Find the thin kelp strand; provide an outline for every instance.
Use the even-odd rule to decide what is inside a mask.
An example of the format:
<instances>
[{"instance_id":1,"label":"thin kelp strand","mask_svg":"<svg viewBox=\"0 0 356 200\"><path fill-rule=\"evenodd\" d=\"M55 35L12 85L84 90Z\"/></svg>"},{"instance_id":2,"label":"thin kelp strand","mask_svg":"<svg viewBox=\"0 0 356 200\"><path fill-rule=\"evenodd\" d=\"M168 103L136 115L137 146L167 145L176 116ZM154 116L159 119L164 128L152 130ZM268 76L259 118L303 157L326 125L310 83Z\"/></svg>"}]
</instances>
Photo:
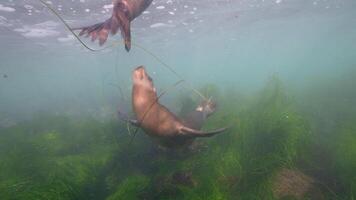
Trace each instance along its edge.
<instances>
[{"instance_id":1,"label":"thin kelp strand","mask_svg":"<svg viewBox=\"0 0 356 200\"><path fill-rule=\"evenodd\" d=\"M126 99L126 97L123 92L122 88L118 85L113 83L109 83L109 85L114 87L118 89L121 96L121 99L122 97L125 101Z\"/></svg>"},{"instance_id":2,"label":"thin kelp strand","mask_svg":"<svg viewBox=\"0 0 356 200\"><path fill-rule=\"evenodd\" d=\"M103 50L106 48L102 49L94 49L88 46L80 39L78 35L76 35L69 25L66 22L51 6L42 0L39 0L43 5L49 9L52 13L56 15L59 19L66 27L79 42L87 49L94 52Z\"/></svg>"},{"instance_id":3,"label":"thin kelp strand","mask_svg":"<svg viewBox=\"0 0 356 200\"><path fill-rule=\"evenodd\" d=\"M150 51L143 47L137 44L133 43L133 46L135 46L142 50L153 57L154 59L165 67L175 75L176 75L176 77L182 80L184 80L184 78L179 75L174 69L164 62L157 56ZM192 90L199 96L203 99L206 100L208 99L201 93L192 86L189 82L185 81L185 82L189 87Z\"/></svg>"},{"instance_id":4,"label":"thin kelp strand","mask_svg":"<svg viewBox=\"0 0 356 200\"><path fill-rule=\"evenodd\" d=\"M115 74L117 83L118 83L120 82L118 70L119 62L119 58L118 60L119 56L119 52L117 49L117 56L115 56ZM126 100L126 96L125 96L121 87L119 85L119 89L123 99Z\"/></svg>"},{"instance_id":5,"label":"thin kelp strand","mask_svg":"<svg viewBox=\"0 0 356 200\"><path fill-rule=\"evenodd\" d=\"M181 83L185 81L184 80L180 80L170 87L169 87L162 91L158 97L156 99L149 107L145 112L143 116L141 121L138 121L138 124L141 124L144 120L149 111L152 109L153 105L157 103L162 96L169 91L174 88ZM136 135L138 131L139 127L136 127L136 128L132 137L129 143L130 146L132 142Z\"/></svg>"},{"instance_id":6,"label":"thin kelp strand","mask_svg":"<svg viewBox=\"0 0 356 200\"><path fill-rule=\"evenodd\" d=\"M85 44L79 37L80 36L76 35L72 29L64 19L58 14L56 10L55 10L48 4L42 0L38 0L46 7L54 14L55 14L66 27L79 42L87 49L94 52L102 51L111 47L115 47L121 44L122 46L123 44L124 43L114 42L110 45L100 49L94 49ZM146 53L154 58L161 64L174 74L180 79L183 79L174 69L164 62L157 56L150 51L140 45L136 44L137 43L132 43L132 46L134 46L140 49ZM207 98L203 95L190 84L189 82L185 81L189 88L191 89L199 96L203 99L206 100Z\"/></svg>"},{"instance_id":7,"label":"thin kelp strand","mask_svg":"<svg viewBox=\"0 0 356 200\"><path fill-rule=\"evenodd\" d=\"M126 125L126 127L128 132L131 137L132 135L130 127L130 124L127 120Z\"/></svg>"}]
</instances>

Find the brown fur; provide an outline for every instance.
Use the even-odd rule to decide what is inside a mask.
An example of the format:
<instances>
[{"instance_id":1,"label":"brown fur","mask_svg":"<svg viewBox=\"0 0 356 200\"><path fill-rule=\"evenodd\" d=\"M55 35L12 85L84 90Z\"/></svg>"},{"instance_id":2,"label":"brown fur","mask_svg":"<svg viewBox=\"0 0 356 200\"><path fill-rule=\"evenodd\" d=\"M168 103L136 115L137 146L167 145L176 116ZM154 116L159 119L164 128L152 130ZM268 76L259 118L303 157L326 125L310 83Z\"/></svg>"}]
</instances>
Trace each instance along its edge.
<instances>
[{"instance_id":1,"label":"brown fur","mask_svg":"<svg viewBox=\"0 0 356 200\"><path fill-rule=\"evenodd\" d=\"M146 130L149 135L158 137L167 136L174 136L179 130L179 126L182 126L178 118L173 114L166 108L160 104L157 99L157 95L151 79L143 67L139 67L134 70L132 78L134 82L133 85L132 96L132 100L133 110L136 115L136 119L140 122L140 126L145 130Z\"/></svg>"}]
</instances>

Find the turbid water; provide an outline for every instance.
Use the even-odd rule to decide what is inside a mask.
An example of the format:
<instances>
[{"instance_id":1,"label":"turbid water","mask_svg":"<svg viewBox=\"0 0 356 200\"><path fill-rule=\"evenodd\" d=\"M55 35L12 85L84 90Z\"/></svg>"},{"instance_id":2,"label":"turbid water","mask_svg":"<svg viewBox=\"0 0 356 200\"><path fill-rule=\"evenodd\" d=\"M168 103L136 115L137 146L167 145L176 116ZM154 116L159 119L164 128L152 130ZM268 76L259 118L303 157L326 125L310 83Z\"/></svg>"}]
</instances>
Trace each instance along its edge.
<instances>
[{"instance_id":1,"label":"turbid water","mask_svg":"<svg viewBox=\"0 0 356 200\"><path fill-rule=\"evenodd\" d=\"M89 52L75 39L58 18L37 0L12 1L4 0L0 4L0 199L212 199L354 199L356 195L356 92L356 2L352 0L252 0L155 0L145 12L132 22L132 41L150 52L133 45L128 54L122 46L111 47L99 52ZM131 114L131 71L139 65L144 65L153 79L158 92L170 88L160 101L174 113L182 115L196 106L201 98L191 90L196 89L206 96L212 96L219 106L216 112L205 124L203 130L232 125L226 133L211 138L199 140L191 150L165 151L140 131L129 146L132 132L116 116L117 108ZM111 1L79 0L46 1L70 26L77 27L101 22L109 17L112 9ZM180 78L170 71L165 64L175 70L187 83L171 88ZM121 44L122 38L119 34L110 37L107 44ZM101 48L84 37L84 42L94 48Z\"/></svg>"}]
</instances>

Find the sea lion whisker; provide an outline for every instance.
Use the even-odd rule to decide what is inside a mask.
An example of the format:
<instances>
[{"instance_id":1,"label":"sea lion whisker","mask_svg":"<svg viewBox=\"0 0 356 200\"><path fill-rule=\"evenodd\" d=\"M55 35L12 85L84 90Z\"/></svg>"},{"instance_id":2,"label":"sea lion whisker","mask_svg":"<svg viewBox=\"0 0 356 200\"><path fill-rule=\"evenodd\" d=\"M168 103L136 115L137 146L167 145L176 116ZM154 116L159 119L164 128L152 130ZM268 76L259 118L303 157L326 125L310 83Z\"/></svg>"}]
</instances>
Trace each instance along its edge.
<instances>
[{"instance_id":1,"label":"sea lion whisker","mask_svg":"<svg viewBox=\"0 0 356 200\"><path fill-rule=\"evenodd\" d=\"M126 123L127 130L130 136L132 136L132 135L129 124L131 123L127 122Z\"/></svg>"}]
</instances>

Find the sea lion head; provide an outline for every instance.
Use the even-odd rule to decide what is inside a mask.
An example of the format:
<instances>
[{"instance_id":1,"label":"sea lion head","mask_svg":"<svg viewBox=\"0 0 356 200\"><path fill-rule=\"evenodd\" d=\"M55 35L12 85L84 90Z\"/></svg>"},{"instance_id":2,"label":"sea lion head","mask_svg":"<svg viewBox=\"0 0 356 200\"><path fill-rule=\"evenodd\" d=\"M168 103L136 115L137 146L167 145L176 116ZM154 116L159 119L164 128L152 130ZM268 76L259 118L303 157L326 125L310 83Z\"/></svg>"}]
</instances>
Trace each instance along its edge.
<instances>
[{"instance_id":1,"label":"sea lion head","mask_svg":"<svg viewBox=\"0 0 356 200\"><path fill-rule=\"evenodd\" d=\"M143 66L139 66L133 71L132 75L132 79L135 86L139 86L139 87L152 92L156 93L156 89L154 87L153 80L147 73L144 67Z\"/></svg>"},{"instance_id":2,"label":"sea lion head","mask_svg":"<svg viewBox=\"0 0 356 200\"><path fill-rule=\"evenodd\" d=\"M204 100L200 103L196 109L198 111L205 113L207 117L208 117L215 112L217 105L215 101L214 101L210 98L206 100Z\"/></svg>"}]
</instances>

